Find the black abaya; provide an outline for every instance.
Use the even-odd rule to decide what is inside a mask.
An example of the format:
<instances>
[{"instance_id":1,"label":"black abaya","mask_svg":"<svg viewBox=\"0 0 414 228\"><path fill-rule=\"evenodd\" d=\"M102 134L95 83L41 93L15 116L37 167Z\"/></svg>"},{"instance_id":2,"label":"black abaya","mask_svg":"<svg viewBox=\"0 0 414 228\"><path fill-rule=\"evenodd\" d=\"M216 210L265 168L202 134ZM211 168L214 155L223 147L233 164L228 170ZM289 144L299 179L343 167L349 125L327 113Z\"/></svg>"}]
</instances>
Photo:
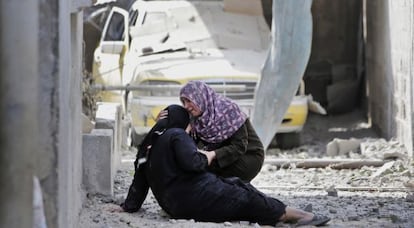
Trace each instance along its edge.
<instances>
[{"instance_id":1,"label":"black abaya","mask_svg":"<svg viewBox=\"0 0 414 228\"><path fill-rule=\"evenodd\" d=\"M170 128L161 134L146 153L147 161L139 166L136 172L126 200L123 205L124 210L131 212L136 211L140 208L150 188L161 207L173 218L180 219L193 219L197 221L214 222L220 222L236 220L255 222L264 225L276 225L279 219L285 212L286 205L274 198L269 197L255 189L252 185L245 183L238 178L222 178L206 171L207 165L207 159L205 155L198 152L193 140L182 128Z\"/></svg>"}]
</instances>

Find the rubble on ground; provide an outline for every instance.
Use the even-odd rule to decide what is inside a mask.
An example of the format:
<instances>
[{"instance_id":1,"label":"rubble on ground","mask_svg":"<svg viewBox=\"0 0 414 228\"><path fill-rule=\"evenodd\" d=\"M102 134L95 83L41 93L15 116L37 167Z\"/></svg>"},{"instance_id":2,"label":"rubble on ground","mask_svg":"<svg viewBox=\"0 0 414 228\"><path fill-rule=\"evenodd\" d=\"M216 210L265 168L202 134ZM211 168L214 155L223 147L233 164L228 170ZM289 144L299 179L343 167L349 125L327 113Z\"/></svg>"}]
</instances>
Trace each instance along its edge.
<instances>
[{"instance_id":1,"label":"rubble on ground","mask_svg":"<svg viewBox=\"0 0 414 228\"><path fill-rule=\"evenodd\" d=\"M314 132L315 126L328 125L317 119L310 119L314 122L304 130L305 145L291 150L268 149L266 159L379 159L385 162L379 167L364 166L357 169L335 169L331 167L301 169L293 165L282 168L266 162L257 177L251 183L265 193L277 198L290 206L303 208L311 203L313 212L326 215L332 218L328 225L338 227L414 227L413 213L414 209L414 164L405 148L395 140L387 140L373 136L356 138L360 142L358 147L353 146L351 150L332 156L326 155L326 145L337 137L333 137L329 132L319 128L318 135ZM109 208L118 206L126 195L133 176L133 162L136 151L124 151L122 167L117 173L115 182L114 197L90 196L81 214L81 227L120 227L204 227L208 228L223 227L261 227L257 224L241 221L228 221L224 223L202 223L191 220L178 220L170 219L166 213L159 207L154 197L150 194L145 201L141 210L135 213L111 213ZM286 224L278 224L277 227L291 227ZM344 141L353 137L341 137ZM320 137L315 140L314 135Z\"/></svg>"}]
</instances>

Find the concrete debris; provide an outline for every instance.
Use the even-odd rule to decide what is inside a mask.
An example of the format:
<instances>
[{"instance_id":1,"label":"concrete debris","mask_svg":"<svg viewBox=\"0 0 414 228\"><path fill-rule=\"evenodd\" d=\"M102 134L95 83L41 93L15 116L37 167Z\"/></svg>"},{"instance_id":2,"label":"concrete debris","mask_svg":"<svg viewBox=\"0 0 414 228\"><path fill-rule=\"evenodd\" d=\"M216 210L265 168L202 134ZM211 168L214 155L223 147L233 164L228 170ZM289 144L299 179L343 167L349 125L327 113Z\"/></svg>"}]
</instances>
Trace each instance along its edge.
<instances>
[{"instance_id":1,"label":"concrete debris","mask_svg":"<svg viewBox=\"0 0 414 228\"><path fill-rule=\"evenodd\" d=\"M404 160L408 158L407 154L403 153L399 151L391 151L389 152L384 152L383 154L383 158L386 159L395 159Z\"/></svg>"},{"instance_id":2,"label":"concrete debris","mask_svg":"<svg viewBox=\"0 0 414 228\"><path fill-rule=\"evenodd\" d=\"M224 225L225 227L232 226L232 223L230 222L224 222Z\"/></svg>"},{"instance_id":3,"label":"concrete debris","mask_svg":"<svg viewBox=\"0 0 414 228\"><path fill-rule=\"evenodd\" d=\"M401 221L401 218L398 216L394 214L392 214L391 213L390 218L393 223L397 223Z\"/></svg>"},{"instance_id":4,"label":"concrete debris","mask_svg":"<svg viewBox=\"0 0 414 228\"><path fill-rule=\"evenodd\" d=\"M324 168L328 167L332 169L357 169L361 168L365 166L369 166L378 167L384 164L384 160L374 159L330 159L326 158L322 159L271 159L269 158L264 161L265 164L270 164L270 165L282 168ZM267 170L270 166L266 166Z\"/></svg>"},{"instance_id":5,"label":"concrete debris","mask_svg":"<svg viewBox=\"0 0 414 228\"><path fill-rule=\"evenodd\" d=\"M360 146L362 140L353 138L349 139L343 139L335 138L335 139L327 144L327 149L326 147L327 155L330 156L347 155L349 152L358 150Z\"/></svg>"},{"instance_id":6,"label":"concrete debris","mask_svg":"<svg viewBox=\"0 0 414 228\"><path fill-rule=\"evenodd\" d=\"M410 193L408 194L407 194L406 198L405 198L407 202L414 202L414 193Z\"/></svg>"},{"instance_id":7,"label":"concrete debris","mask_svg":"<svg viewBox=\"0 0 414 228\"><path fill-rule=\"evenodd\" d=\"M374 173L371 177L371 178L375 178L380 176L383 175L383 174L388 172L388 173L392 172L391 168L392 168L395 162L393 161L386 163Z\"/></svg>"},{"instance_id":8,"label":"concrete debris","mask_svg":"<svg viewBox=\"0 0 414 228\"><path fill-rule=\"evenodd\" d=\"M353 216L349 216L348 219L350 221L359 221L360 220L359 216L351 215Z\"/></svg>"},{"instance_id":9,"label":"concrete debris","mask_svg":"<svg viewBox=\"0 0 414 228\"><path fill-rule=\"evenodd\" d=\"M311 202L314 212L329 215L332 219L329 226L336 227L396 227L413 228L414 218L412 211L414 203L414 164L411 158L402 160L407 150L402 148L399 143L375 137L375 135L369 135L370 138L360 138L360 147L340 156L330 157L326 156L326 144L339 135L338 131L334 132L326 130L322 132L321 129L330 129L335 125L324 122L310 122L304 132L306 144L301 147L288 150L273 149L274 153L268 153L261 171L258 176L253 179L252 184L261 191L280 199L288 205L292 205L298 208L303 208ZM82 227L103 227L107 226L120 228L143 227L170 227L179 228L198 227L211 228L224 227L225 223L204 223L187 220L174 220L162 215L160 208L150 191L148 196L139 212L131 214L125 213L114 214L101 210L103 202L93 197L87 199L90 206L86 207L81 215ZM125 151L122 156L130 162L122 162L121 170L117 172L115 185L120 188L115 188L115 195L125 197L133 175L133 163L137 151ZM241 228L261 226L245 222L228 221L230 226ZM320 115L310 115L311 121L320 118L327 118ZM340 117L329 116L329 121L333 121ZM122 217L131 224L119 222ZM368 162L375 162L375 165L362 165ZM343 133L339 132L345 142L347 140ZM343 168L352 164L357 168ZM324 168L315 168L315 165L324 165ZM314 166L303 169L305 164ZM103 216L97 217L98 210ZM342 169L337 169L340 164Z\"/></svg>"},{"instance_id":10,"label":"concrete debris","mask_svg":"<svg viewBox=\"0 0 414 228\"><path fill-rule=\"evenodd\" d=\"M330 187L326 189L326 190L328 194L328 196L338 197L338 192L334 186L330 186Z\"/></svg>"},{"instance_id":11,"label":"concrete debris","mask_svg":"<svg viewBox=\"0 0 414 228\"><path fill-rule=\"evenodd\" d=\"M404 185L405 187L410 188L413 190L414 190L414 180L410 180L404 183Z\"/></svg>"},{"instance_id":12,"label":"concrete debris","mask_svg":"<svg viewBox=\"0 0 414 228\"><path fill-rule=\"evenodd\" d=\"M407 159L407 155L408 153L406 149L402 144L398 142L393 139L389 141L387 141L384 139L369 139L362 142L360 147L361 151L361 155L367 157L383 159L400 159L404 160Z\"/></svg>"},{"instance_id":13,"label":"concrete debris","mask_svg":"<svg viewBox=\"0 0 414 228\"><path fill-rule=\"evenodd\" d=\"M309 110L313 112L318 114L325 115L327 114L327 111L321 106L319 102L313 100L313 96L312 95L308 95L308 106Z\"/></svg>"}]
</instances>

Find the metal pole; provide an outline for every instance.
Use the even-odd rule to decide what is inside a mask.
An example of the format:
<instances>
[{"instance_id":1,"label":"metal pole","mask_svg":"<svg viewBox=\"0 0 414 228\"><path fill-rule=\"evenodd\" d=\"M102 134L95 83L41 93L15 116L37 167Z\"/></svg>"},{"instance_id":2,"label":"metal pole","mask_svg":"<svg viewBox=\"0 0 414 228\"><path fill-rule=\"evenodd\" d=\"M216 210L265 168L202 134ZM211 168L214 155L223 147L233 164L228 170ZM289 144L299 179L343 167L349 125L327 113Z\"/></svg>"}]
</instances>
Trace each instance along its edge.
<instances>
[{"instance_id":1,"label":"metal pole","mask_svg":"<svg viewBox=\"0 0 414 228\"><path fill-rule=\"evenodd\" d=\"M99 84L93 84L90 89L93 91L105 91L120 90L131 91L135 90L150 91L166 91L164 90L179 91L182 87L182 85L124 85L120 85L110 86ZM242 91L246 90L246 86L244 85L210 85L214 90L218 92L225 91Z\"/></svg>"}]
</instances>

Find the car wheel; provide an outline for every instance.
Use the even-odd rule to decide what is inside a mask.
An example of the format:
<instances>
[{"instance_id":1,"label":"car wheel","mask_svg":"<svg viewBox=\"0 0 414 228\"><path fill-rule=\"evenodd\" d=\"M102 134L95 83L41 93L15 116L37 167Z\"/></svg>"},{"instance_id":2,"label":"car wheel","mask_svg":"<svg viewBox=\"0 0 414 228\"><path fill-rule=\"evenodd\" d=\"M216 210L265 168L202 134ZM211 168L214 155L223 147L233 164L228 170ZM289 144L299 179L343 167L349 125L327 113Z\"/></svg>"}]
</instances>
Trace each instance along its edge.
<instances>
[{"instance_id":1,"label":"car wheel","mask_svg":"<svg viewBox=\"0 0 414 228\"><path fill-rule=\"evenodd\" d=\"M276 146L281 149L289 149L297 147L299 147L301 143L301 136L299 132L295 132L293 133L284 133L276 134L275 139L276 137Z\"/></svg>"}]
</instances>

